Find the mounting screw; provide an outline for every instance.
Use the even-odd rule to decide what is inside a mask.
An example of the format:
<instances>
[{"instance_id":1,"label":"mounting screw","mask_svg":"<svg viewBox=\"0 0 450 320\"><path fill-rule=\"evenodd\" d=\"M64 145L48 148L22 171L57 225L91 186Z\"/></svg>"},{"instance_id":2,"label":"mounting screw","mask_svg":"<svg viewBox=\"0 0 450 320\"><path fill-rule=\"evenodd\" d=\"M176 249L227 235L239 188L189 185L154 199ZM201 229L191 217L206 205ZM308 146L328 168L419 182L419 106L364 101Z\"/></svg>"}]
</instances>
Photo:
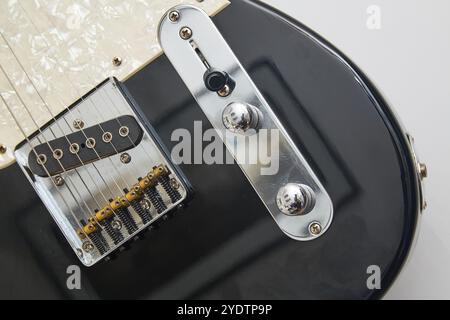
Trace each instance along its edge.
<instances>
[{"instance_id":1,"label":"mounting screw","mask_svg":"<svg viewBox=\"0 0 450 320\"><path fill-rule=\"evenodd\" d=\"M174 10L175 11L171 11L168 16L170 21L172 22L176 22L178 21L180 17L180 13L179 12Z\"/></svg>"},{"instance_id":2,"label":"mounting screw","mask_svg":"<svg viewBox=\"0 0 450 320\"><path fill-rule=\"evenodd\" d=\"M57 187L58 185L59 187L64 185L65 182L62 176L59 175L54 178L54 181Z\"/></svg>"},{"instance_id":3,"label":"mounting screw","mask_svg":"<svg viewBox=\"0 0 450 320\"><path fill-rule=\"evenodd\" d=\"M112 60L113 65L116 67L120 66L122 63L122 58L117 56L115 56Z\"/></svg>"},{"instance_id":4,"label":"mounting screw","mask_svg":"<svg viewBox=\"0 0 450 320\"><path fill-rule=\"evenodd\" d=\"M128 153L124 153L120 155L120 160L122 163L127 164L131 161L131 157Z\"/></svg>"},{"instance_id":5,"label":"mounting screw","mask_svg":"<svg viewBox=\"0 0 450 320\"><path fill-rule=\"evenodd\" d=\"M419 174L421 179L423 179L428 177L428 171L427 167L425 163L419 163Z\"/></svg>"},{"instance_id":6,"label":"mounting screw","mask_svg":"<svg viewBox=\"0 0 450 320\"><path fill-rule=\"evenodd\" d=\"M73 126L76 129L82 129L84 126L84 122L80 119L76 119L75 121L74 119Z\"/></svg>"},{"instance_id":7,"label":"mounting screw","mask_svg":"<svg viewBox=\"0 0 450 320\"><path fill-rule=\"evenodd\" d=\"M183 27L182 29L181 27L180 33L180 37L184 40L189 40L192 36L193 32L192 31L189 27Z\"/></svg>"},{"instance_id":8,"label":"mounting screw","mask_svg":"<svg viewBox=\"0 0 450 320\"><path fill-rule=\"evenodd\" d=\"M5 154L7 150L7 147L5 145L1 144L0 147L0 154Z\"/></svg>"},{"instance_id":9,"label":"mounting screw","mask_svg":"<svg viewBox=\"0 0 450 320\"><path fill-rule=\"evenodd\" d=\"M309 233L310 231L311 235L316 236L320 235L320 234L322 231L322 226L317 222L312 222L309 226Z\"/></svg>"},{"instance_id":10,"label":"mounting screw","mask_svg":"<svg viewBox=\"0 0 450 320\"><path fill-rule=\"evenodd\" d=\"M95 248L94 245L90 242L87 242L83 243L82 247L84 251L90 253L88 252L92 252Z\"/></svg>"},{"instance_id":11,"label":"mounting screw","mask_svg":"<svg viewBox=\"0 0 450 320\"><path fill-rule=\"evenodd\" d=\"M172 178L170 181L170 184L172 188L176 190L180 188L180 184L176 179Z\"/></svg>"},{"instance_id":12,"label":"mounting screw","mask_svg":"<svg viewBox=\"0 0 450 320\"><path fill-rule=\"evenodd\" d=\"M231 88L227 85L226 85L216 93L221 97L225 97L229 96L231 92Z\"/></svg>"}]
</instances>

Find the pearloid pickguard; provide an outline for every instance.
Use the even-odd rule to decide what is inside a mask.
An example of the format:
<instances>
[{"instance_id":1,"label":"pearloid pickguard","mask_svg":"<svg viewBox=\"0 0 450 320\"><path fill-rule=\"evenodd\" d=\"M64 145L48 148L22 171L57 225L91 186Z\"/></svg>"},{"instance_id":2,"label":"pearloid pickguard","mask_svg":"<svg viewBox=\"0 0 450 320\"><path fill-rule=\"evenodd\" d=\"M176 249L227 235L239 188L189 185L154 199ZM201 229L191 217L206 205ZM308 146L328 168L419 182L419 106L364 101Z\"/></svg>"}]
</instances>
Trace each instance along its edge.
<instances>
[{"instance_id":1,"label":"pearloid pickguard","mask_svg":"<svg viewBox=\"0 0 450 320\"><path fill-rule=\"evenodd\" d=\"M4 38L0 37L0 64L6 73L0 72L0 92L17 119L21 127L28 136L90 90L107 77L114 76L121 80L125 80L161 54L161 50L157 38L157 31L159 22L164 13L172 7L179 4L192 4L201 8L210 15L216 14L229 4L228 0L136 0L1 0L0 5L0 32ZM14 148L25 138L4 102L0 99L0 144L6 146L6 153L0 155L0 169L14 162ZM116 55L124 61L118 67L113 65L112 60ZM7 77L11 79L19 96L8 82ZM9 48L8 43L16 56L17 60ZM26 74L31 78L32 84L28 79ZM25 103L20 102L19 95Z\"/></svg>"}]
</instances>

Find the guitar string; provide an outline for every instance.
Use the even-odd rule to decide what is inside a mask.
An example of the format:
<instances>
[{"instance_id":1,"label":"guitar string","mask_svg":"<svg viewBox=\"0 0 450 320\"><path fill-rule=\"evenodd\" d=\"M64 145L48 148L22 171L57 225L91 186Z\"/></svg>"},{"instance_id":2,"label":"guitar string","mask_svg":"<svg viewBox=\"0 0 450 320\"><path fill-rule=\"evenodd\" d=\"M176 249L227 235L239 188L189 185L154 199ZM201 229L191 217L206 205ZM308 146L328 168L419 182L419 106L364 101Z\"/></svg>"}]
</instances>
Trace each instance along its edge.
<instances>
[{"instance_id":1,"label":"guitar string","mask_svg":"<svg viewBox=\"0 0 450 320\"><path fill-rule=\"evenodd\" d=\"M43 138L44 138L45 142L53 153L54 151L50 144L40 127L36 121L33 117L31 113L25 106L24 100L18 91L2 66L0 64L0 69L4 75L12 89L15 93L17 97L26 110L28 115L34 124L37 128ZM74 195L73 191L68 187L69 192L72 196L77 204L83 215L85 215L83 210L80 204L77 199ZM49 173L44 163L43 167L46 171L46 173L51 180L56 186L56 183ZM67 172L59 159L56 159L62 170L65 172ZM39 156L33 147L33 152L36 153L36 160ZM16 117L13 117L19 127L19 124ZM67 177L71 182L73 184L71 177L67 175ZM6 101L2 95L2 99L7 106ZM55 133L50 129L54 137ZM41 143L41 139L37 139Z\"/></svg>"},{"instance_id":2,"label":"guitar string","mask_svg":"<svg viewBox=\"0 0 450 320\"><path fill-rule=\"evenodd\" d=\"M11 115L15 122L17 126L23 135L29 146L34 153L37 159L39 157L34 147L24 129L21 125L10 106L8 104L6 100L0 92L0 96L8 111ZM83 234L87 237L87 235L81 225L79 221L77 216L67 202L61 191L58 187L53 179L51 179L52 183L57 191L68 210ZM50 176L50 174L44 163L43 167L47 175ZM0 67L7 78L6 72L4 73L3 69L0 64ZM13 88L17 96L17 91ZM79 205L75 198L74 197L75 202ZM39 125L37 128L39 129Z\"/></svg>"},{"instance_id":3,"label":"guitar string","mask_svg":"<svg viewBox=\"0 0 450 320\"><path fill-rule=\"evenodd\" d=\"M18 3L24 13L37 32L43 39L45 43L47 48L49 49L51 48L50 44L42 32L40 32L38 28L26 10L18 0ZM108 157L108 159L118 174L123 183L127 188L131 189L131 184L127 183L123 176L115 165L111 158ZM71 86L77 93L81 98L82 102L86 101L85 99L79 90L69 78L68 74L64 73L65 77ZM97 114L101 116L102 114L98 109L95 103L93 103L92 98L88 99L88 100L97 112ZM120 153L117 149L112 140L108 143L110 143L114 150L116 155ZM54 54L55 60L59 67L63 70L64 68L60 62L56 58L56 54ZM108 133L104 129L100 123L98 124L103 134ZM61 42L62 40L61 35L57 32L58 37ZM78 114L81 116L81 112L77 107ZM48 21L52 24L51 20L49 18ZM102 120L105 120L105 117L103 115ZM56 31L58 29L52 25ZM88 73L89 80L92 82L90 78ZM124 191L119 188L120 192ZM97 89L93 91L94 94ZM120 127L122 125L119 123Z\"/></svg>"},{"instance_id":4,"label":"guitar string","mask_svg":"<svg viewBox=\"0 0 450 320\"><path fill-rule=\"evenodd\" d=\"M120 115L120 109L116 104L107 91L105 92L99 92L104 93L114 107L115 111L119 113ZM58 29L54 24L49 18L47 13L45 13L47 17L47 19L54 29L60 41L62 41L62 37L58 31ZM154 162L153 158L146 148L141 144L141 147L144 152L148 157L150 159ZM129 135L127 137L135 149L138 146L132 140ZM119 126L122 127L122 123L121 123L120 119L117 118L115 119ZM87 76L92 83L93 83L93 81L90 77L88 73ZM94 108L96 108L98 113L101 115L101 114L95 105L94 104ZM103 96L103 101L106 106L106 102L104 97ZM99 88L95 88L93 92L96 92ZM125 50L129 51L128 50L127 47ZM71 82L72 87L74 86ZM48 46L48 41L47 44Z\"/></svg>"},{"instance_id":5,"label":"guitar string","mask_svg":"<svg viewBox=\"0 0 450 320\"><path fill-rule=\"evenodd\" d=\"M57 35L60 41L63 41L63 39L58 30L58 29L50 18L49 19L49 14L45 12L45 14L47 17L48 22L50 23ZM120 115L120 108L117 107L113 100L110 96L108 92L103 93L107 96L114 107L115 111L119 113ZM146 148L145 149L143 145L141 145L142 149L144 152L148 157L150 159L154 162L153 158ZM128 135L127 137L135 149L137 146ZM118 125L122 127L122 123L121 123L120 119L117 118L115 119L118 124ZM88 73L87 76L91 82L91 83L95 83ZM111 7L118 14L120 14L116 9ZM105 98L103 96L103 102L106 104ZM94 92L98 90L98 88L94 88ZM128 50L128 49L125 45L125 50L129 51Z\"/></svg>"},{"instance_id":6,"label":"guitar string","mask_svg":"<svg viewBox=\"0 0 450 320\"><path fill-rule=\"evenodd\" d=\"M22 65L14 51L5 37L1 32L0 34L19 65L36 92L42 102L58 127L67 141L70 146L72 143L64 132L64 131L49 107L37 89L37 88L25 70L24 66ZM109 201L87 168L86 164L83 161L80 156L76 152L77 157L82 164L83 167L85 167L89 177L96 187L98 191L103 198L106 203L109 203ZM112 190L95 164L91 163L94 168L98 174L101 180L107 188L111 194L114 199L115 196ZM84 180L80 175L80 178L87 189L99 207L99 209L103 209L89 190ZM64 115L63 118L72 133L74 132L71 127ZM92 149L96 154L98 159L101 160L101 158L95 148L94 146ZM83 129L79 130L81 131L87 140L88 138ZM112 175L111 176L113 180L120 190L120 188ZM66 108L70 115L70 108ZM56 139L57 137L52 130L52 132ZM114 214L117 218L117 215L113 209ZM68 171L62 168L64 172ZM53 148L51 152L54 152Z\"/></svg>"},{"instance_id":7,"label":"guitar string","mask_svg":"<svg viewBox=\"0 0 450 320\"><path fill-rule=\"evenodd\" d=\"M39 30L36 25L31 18L24 7L18 2L20 7L27 17L30 22L33 26L37 32L37 33L41 35L45 42L47 47L50 48L50 45L48 41L45 37ZM128 189L131 189L131 184L127 183L117 168L112 160L108 158L124 184ZM49 17L47 13L44 13L47 17L48 22L52 25L60 41L63 41L62 37L58 31L58 30ZM81 96L83 101L83 96L76 87L70 79L66 74L64 74L66 78L71 86L73 88L77 91L79 96ZM89 99L92 105L97 112L100 118L106 119L99 110L96 104ZM118 155L119 153L116 147L112 141L109 142ZM136 145L128 134L127 137L135 149ZM106 132L101 124L98 125L104 135ZM116 121L121 128L123 126L119 119L116 117ZM124 190L120 188L116 182L117 189L118 187L120 194ZM93 82L90 77L88 72L87 74L87 75L92 84ZM95 88L92 94L94 94L99 88ZM121 111L115 108L118 114L121 114ZM60 63L56 58L57 63L61 66L59 67L63 68ZM105 105L106 105L104 98L102 98ZM153 158L149 156L150 160ZM80 110L77 111L80 113Z\"/></svg>"},{"instance_id":8,"label":"guitar string","mask_svg":"<svg viewBox=\"0 0 450 320\"><path fill-rule=\"evenodd\" d=\"M117 106L116 105L107 92L106 91L106 95L116 110L118 110ZM115 11L116 15L120 16L120 12L114 7L111 4L110 8ZM127 45L124 45L125 50L131 58L131 56L132 56ZM142 148L149 158L152 159L152 157L146 149L142 146ZM103 10L101 9L103 8L98 7L101 15ZM136 148L136 145L134 145L133 141L130 140L130 141ZM112 34L110 38L112 38L115 36L113 35ZM117 119L120 126L120 120ZM123 100L123 97L122 98Z\"/></svg>"}]
</instances>

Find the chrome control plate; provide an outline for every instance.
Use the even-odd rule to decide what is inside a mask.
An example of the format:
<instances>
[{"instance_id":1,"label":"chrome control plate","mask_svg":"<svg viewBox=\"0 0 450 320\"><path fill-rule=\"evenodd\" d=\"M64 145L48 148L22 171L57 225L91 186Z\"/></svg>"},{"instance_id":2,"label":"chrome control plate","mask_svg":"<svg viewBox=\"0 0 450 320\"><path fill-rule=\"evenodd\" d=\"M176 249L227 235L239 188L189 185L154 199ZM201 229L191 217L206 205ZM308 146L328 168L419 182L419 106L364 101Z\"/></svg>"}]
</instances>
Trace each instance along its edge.
<instances>
[{"instance_id":1,"label":"chrome control plate","mask_svg":"<svg viewBox=\"0 0 450 320\"><path fill-rule=\"evenodd\" d=\"M179 171L172 165L151 129L139 116L136 109L118 81L112 78L104 82L30 138L29 143L25 142L18 146L15 155L20 166L82 263L87 266L92 266L156 221L160 219L186 199L189 190L189 186ZM38 146L55 141L62 137L71 137L75 134L90 134L87 129L99 126L102 122L104 126L94 132L102 131L94 138L87 135L85 143L76 143L72 141L59 141L61 159L57 162L64 163L64 157L74 158L74 154L81 155L89 149L101 154L101 148L110 148L110 144L116 149L120 143L139 141L137 145L107 157L99 157L94 161L90 160L74 168L67 169L56 175L39 176L30 169L30 159L37 159L28 155ZM111 120L120 121L129 117L133 117L142 137L138 140L131 140L133 127L128 128L123 122L110 124L107 128L115 128L108 131L106 126ZM42 158L40 162L43 167L50 159ZM135 189L140 183L146 188ZM164 176L160 176L159 168L164 172Z\"/></svg>"},{"instance_id":2,"label":"chrome control plate","mask_svg":"<svg viewBox=\"0 0 450 320\"><path fill-rule=\"evenodd\" d=\"M332 221L333 213L333 204L328 194L268 104L210 18L201 10L193 6L183 5L171 9L162 20L159 27L159 40L164 52L179 74L197 102L222 139L228 150L238 163L251 184L282 231L290 237L297 240L312 240L325 233ZM281 188L291 184L307 186L312 191L304 193L314 199L296 199L296 192L292 193L293 201L298 201L292 207L305 209L297 210L300 214L284 214L279 207L284 204L277 197ZM252 154L261 147L272 150L272 161L277 161L277 170L272 171L259 158L256 162L242 161L240 154ZM231 84L215 92L211 90L216 84L226 80L229 75ZM175 22L169 18L175 11L179 17ZM263 131L267 139L261 139ZM257 135L258 139L250 139ZM205 82L206 75L209 82Z\"/></svg>"}]
</instances>

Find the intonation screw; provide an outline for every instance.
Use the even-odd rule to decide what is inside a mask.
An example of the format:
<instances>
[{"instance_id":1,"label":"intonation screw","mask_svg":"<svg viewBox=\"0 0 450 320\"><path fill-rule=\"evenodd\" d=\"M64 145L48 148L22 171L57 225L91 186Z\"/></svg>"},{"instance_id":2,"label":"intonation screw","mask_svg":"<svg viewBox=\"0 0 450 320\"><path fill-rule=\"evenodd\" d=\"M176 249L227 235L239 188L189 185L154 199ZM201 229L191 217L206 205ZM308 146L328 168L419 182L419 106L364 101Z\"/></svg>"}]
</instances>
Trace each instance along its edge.
<instances>
[{"instance_id":1,"label":"intonation screw","mask_svg":"<svg viewBox=\"0 0 450 320\"><path fill-rule=\"evenodd\" d=\"M193 32L192 31L189 27L183 27L182 29L181 27L180 33L180 37L184 40L189 40L192 36Z\"/></svg>"},{"instance_id":2,"label":"intonation screw","mask_svg":"<svg viewBox=\"0 0 450 320\"><path fill-rule=\"evenodd\" d=\"M174 10L175 11L171 11L168 16L170 21L172 22L176 22L178 21L180 17L180 13L179 12Z\"/></svg>"},{"instance_id":3,"label":"intonation screw","mask_svg":"<svg viewBox=\"0 0 450 320\"><path fill-rule=\"evenodd\" d=\"M54 178L54 183L55 181L56 186L60 186L64 185L64 179L59 175Z\"/></svg>"},{"instance_id":4,"label":"intonation screw","mask_svg":"<svg viewBox=\"0 0 450 320\"><path fill-rule=\"evenodd\" d=\"M80 119L76 119L75 121L74 119L73 125L75 129L82 129L84 126L84 122Z\"/></svg>"},{"instance_id":5,"label":"intonation screw","mask_svg":"<svg viewBox=\"0 0 450 320\"><path fill-rule=\"evenodd\" d=\"M320 234L322 231L322 227L318 222L314 222L309 225L309 233L310 231L311 235L316 236L320 235Z\"/></svg>"},{"instance_id":6,"label":"intonation screw","mask_svg":"<svg viewBox=\"0 0 450 320\"><path fill-rule=\"evenodd\" d=\"M125 164L128 164L131 160L131 156L127 153L123 153L122 155L121 153L120 160L121 162Z\"/></svg>"},{"instance_id":7,"label":"intonation screw","mask_svg":"<svg viewBox=\"0 0 450 320\"><path fill-rule=\"evenodd\" d=\"M117 56L115 56L112 60L112 64L116 67L120 66L122 63L122 58Z\"/></svg>"},{"instance_id":8,"label":"intonation screw","mask_svg":"<svg viewBox=\"0 0 450 320\"><path fill-rule=\"evenodd\" d=\"M5 145L1 144L0 147L0 154L5 154L7 150L7 147Z\"/></svg>"}]
</instances>

